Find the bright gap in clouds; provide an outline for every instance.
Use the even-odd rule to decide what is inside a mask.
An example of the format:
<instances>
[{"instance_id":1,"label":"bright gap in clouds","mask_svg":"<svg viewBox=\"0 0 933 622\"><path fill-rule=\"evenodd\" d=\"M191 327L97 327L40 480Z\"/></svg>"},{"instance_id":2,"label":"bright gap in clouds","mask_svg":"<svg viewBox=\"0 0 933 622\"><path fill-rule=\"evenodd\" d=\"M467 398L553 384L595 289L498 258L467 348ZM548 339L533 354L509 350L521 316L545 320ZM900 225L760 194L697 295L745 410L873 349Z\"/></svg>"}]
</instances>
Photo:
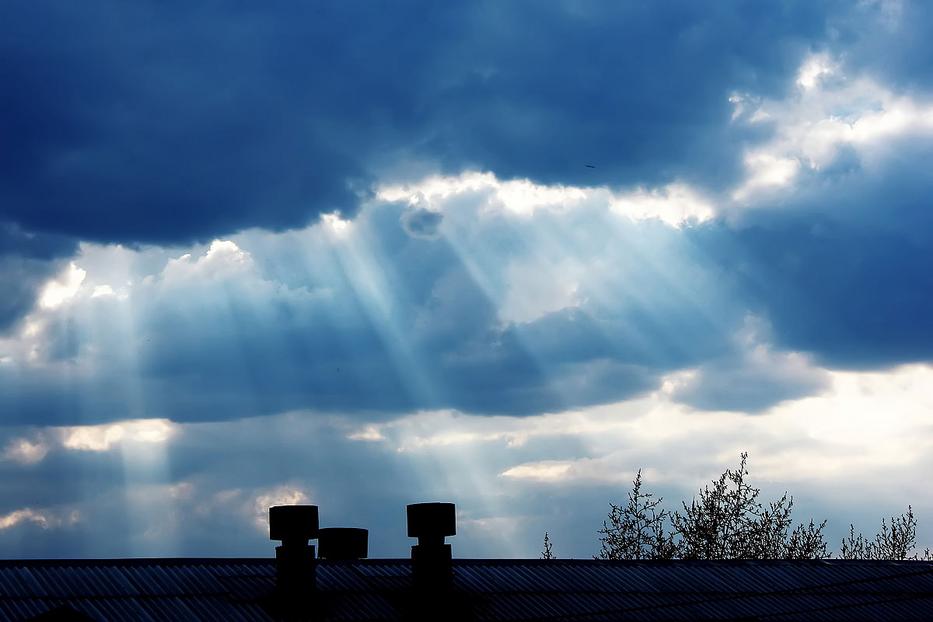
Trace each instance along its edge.
<instances>
[{"instance_id":1,"label":"bright gap in clouds","mask_svg":"<svg viewBox=\"0 0 933 622\"><path fill-rule=\"evenodd\" d=\"M890 472L916 473L901 480L904 489L884 491L888 499L915 498L925 506L922 478L933 444L929 434L928 414L933 408L933 397L928 389L933 381L933 366L912 365L885 372L831 372L831 385L821 394L777 405L762 416L750 417L741 413L707 412L686 408L670 400L677 382L666 382L661 390L642 401L594 409L589 412L548 415L548 420L515 422L515 429L486 433L487 439L522 438L524 442L536 436L580 435L588 439L589 456L569 462L544 461L519 464L501 473L504 477L568 484L589 481L626 483L637 466L651 467L654 481L670 483L690 481L698 471L713 476L745 449L750 452L754 475L767 481L843 487L838 492L859 495L857 486L846 490L847 482L883 489ZM445 432L437 431L435 436L421 437L416 446L428 447L450 442Z\"/></svg>"},{"instance_id":2,"label":"bright gap in clouds","mask_svg":"<svg viewBox=\"0 0 933 622\"><path fill-rule=\"evenodd\" d=\"M643 468L648 489L664 494L671 509L729 466L734 466L741 451L748 451L753 485L762 486L767 496L787 491L796 497L799 516L827 517L830 548L836 548L851 519L862 529L873 529L881 516L902 512L910 502L919 517L933 517L925 475L933 466L933 448L928 415L933 408L933 366L912 365L885 372L831 372L831 384L818 395L777 405L761 416L750 417L743 413L704 411L683 406L672 399L677 381L665 382L663 388L646 397L610 405L523 418L465 416L449 412L422 413L367 428L367 438L391 448L416 461L435 458L445 474L453 475L457 466L441 456L474 454L486 462L475 475L490 496L571 498L593 489L597 501L579 511L593 522L592 552L596 550L595 527L605 515L605 501L620 501L637 468ZM541 532L548 529L556 540L576 538L576 534L561 533L562 510L546 506L521 520L526 534L523 555L534 556ZM921 548L933 542L933 528L928 520L921 520L919 535ZM549 456L555 446L576 447L575 457L558 459ZM865 497L875 500L871 508L862 507Z\"/></svg>"},{"instance_id":3,"label":"bright gap in clouds","mask_svg":"<svg viewBox=\"0 0 933 622\"><path fill-rule=\"evenodd\" d=\"M162 444L170 441L171 437L177 432L177 427L169 421L164 419L127 421L110 424L68 427L61 430L61 443L64 448L73 450L98 452L111 450L115 445L128 444L137 447L141 446Z\"/></svg>"},{"instance_id":4,"label":"bright gap in clouds","mask_svg":"<svg viewBox=\"0 0 933 622\"><path fill-rule=\"evenodd\" d=\"M334 255L344 277L353 293L355 302L363 311L371 326L379 335L383 345L391 357L394 365L394 370L400 377L405 390L414 401L434 402L436 391L443 390L441 379L432 376L428 365L420 360L412 348L399 321L399 301L408 294L399 287L400 279L393 277L391 263L380 255L380 246L377 240L371 238L365 229L357 228L349 229L349 224L335 215L327 215L321 219L325 228L330 252Z\"/></svg>"},{"instance_id":5,"label":"bright gap in clouds","mask_svg":"<svg viewBox=\"0 0 933 622\"><path fill-rule=\"evenodd\" d=\"M641 186L617 192L603 187L578 187L559 185L540 185L526 179L500 180L492 173L465 172L457 176L433 176L413 183L383 185L377 189L377 197L386 201L406 201L412 205L431 207L459 195L477 194L484 197L484 212L503 210L519 216L531 217L539 210L560 212L576 209L590 202L607 202L616 213L636 221L656 219L674 227L703 222L713 217L715 211L711 202L696 189L682 183L673 183L660 188L647 189Z\"/></svg>"},{"instance_id":6,"label":"bright gap in clouds","mask_svg":"<svg viewBox=\"0 0 933 622\"><path fill-rule=\"evenodd\" d=\"M39 297L39 306L44 309L53 309L57 307L74 296L80 287L86 276L86 271L78 267L71 261L65 271L58 277L45 284Z\"/></svg>"},{"instance_id":7,"label":"bright gap in clouds","mask_svg":"<svg viewBox=\"0 0 933 622\"><path fill-rule=\"evenodd\" d=\"M778 100L764 100L745 94L732 94L729 99L733 106L732 122L753 127L769 126L774 129L771 138L748 149L745 154L746 179L731 191L731 199L743 207L753 206L752 200L763 194L790 187L804 171L820 171L833 164L845 147L853 149L865 167L874 168L885 154L886 142L909 136L918 137L933 135L933 102L894 92L872 77L846 74L840 61L825 54L816 54L808 58L800 68L796 83L798 91Z\"/></svg>"}]
</instances>

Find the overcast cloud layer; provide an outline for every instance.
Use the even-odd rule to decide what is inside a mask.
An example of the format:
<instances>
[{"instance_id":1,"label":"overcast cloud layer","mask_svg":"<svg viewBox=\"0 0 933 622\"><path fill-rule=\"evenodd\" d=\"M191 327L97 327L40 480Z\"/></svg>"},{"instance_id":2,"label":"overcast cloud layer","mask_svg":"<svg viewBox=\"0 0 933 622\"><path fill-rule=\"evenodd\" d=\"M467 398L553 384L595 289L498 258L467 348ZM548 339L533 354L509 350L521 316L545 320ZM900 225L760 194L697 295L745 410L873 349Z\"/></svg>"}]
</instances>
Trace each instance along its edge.
<instances>
[{"instance_id":1,"label":"overcast cloud layer","mask_svg":"<svg viewBox=\"0 0 933 622\"><path fill-rule=\"evenodd\" d=\"M402 523L385 518L386 507L441 497L460 501L472 553L498 555L487 534L514 534L508 554L533 555L538 530L560 524L573 554L584 555L605 503L640 465L672 494L683 494L744 449L757 451L770 486L802 486L815 513L867 512L826 490L883 489L864 464L913 482L932 437L919 404L930 405L925 383L933 358L932 47L924 36L933 20L926 3L850 3L488 3L312 5L283 12L222 5L11 2L0 8L0 420L3 426L0 550L12 555L261 554L262 509L273 502L314 500L344 521L365 523L390 540ZM824 412L835 427L813 429L799 422ZM665 425L690 430L699 448L664 431ZM382 554L403 554L404 543L395 542L375 547ZM799 484L809 466L815 481Z\"/></svg>"}]
</instances>

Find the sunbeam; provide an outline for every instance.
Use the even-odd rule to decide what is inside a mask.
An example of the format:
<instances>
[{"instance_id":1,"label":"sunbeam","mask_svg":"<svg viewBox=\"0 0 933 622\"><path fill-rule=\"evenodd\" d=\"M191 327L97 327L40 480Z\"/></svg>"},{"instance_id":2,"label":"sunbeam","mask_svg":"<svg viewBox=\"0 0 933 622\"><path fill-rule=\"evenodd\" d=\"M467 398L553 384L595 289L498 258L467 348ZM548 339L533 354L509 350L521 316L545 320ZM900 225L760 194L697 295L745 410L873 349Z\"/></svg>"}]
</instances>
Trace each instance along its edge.
<instances>
[{"instance_id":1,"label":"sunbeam","mask_svg":"<svg viewBox=\"0 0 933 622\"><path fill-rule=\"evenodd\" d=\"M340 220L340 229L335 229L332 223L324 222L335 231L329 234L330 247L337 258L342 271L342 275L353 291L356 301L364 312L371 326L380 336L384 347L394 363L394 369L414 403L429 404L437 403L436 393L442 386L439 381L432 378L429 369L419 360L407 331L409 327L402 323L396 303L399 293L391 288L384 272L373 253L374 246L367 241L367 233L364 226L345 224Z\"/></svg>"}]
</instances>

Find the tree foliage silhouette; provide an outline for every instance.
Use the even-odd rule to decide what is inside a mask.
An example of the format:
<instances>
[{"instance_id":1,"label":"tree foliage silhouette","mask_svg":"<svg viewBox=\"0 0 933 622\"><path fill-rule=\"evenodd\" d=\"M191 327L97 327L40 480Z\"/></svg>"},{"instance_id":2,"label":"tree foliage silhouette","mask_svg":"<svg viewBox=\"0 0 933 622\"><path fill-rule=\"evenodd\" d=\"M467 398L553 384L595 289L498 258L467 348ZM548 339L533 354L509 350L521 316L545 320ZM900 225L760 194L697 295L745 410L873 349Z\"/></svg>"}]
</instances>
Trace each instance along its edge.
<instances>
[{"instance_id":1,"label":"tree foliage silhouette","mask_svg":"<svg viewBox=\"0 0 933 622\"><path fill-rule=\"evenodd\" d=\"M661 505L663 499L643 490L642 469L638 469L624 504L609 503L610 510L598 533L601 547L597 559L617 560L720 559L831 559L825 535L826 519L818 523L811 519L794 525L794 499L785 491L780 498L765 503L760 500L761 491L748 483L747 452L742 452L738 468L725 470L721 475L699 490L689 503L683 501L679 510L669 511ZM842 559L933 561L933 553L928 547L921 553L916 552L916 519L909 505L906 513L882 520L880 531L872 538L865 537L850 524L849 535L843 539L839 554ZM554 559L549 535L546 531L542 559Z\"/></svg>"},{"instance_id":2,"label":"tree foliage silhouette","mask_svg":"<svg viewBox=\"0 0 933 622\"><path fill-rule=\"evenodd\" d=\"M670 514L660 506L661 498L654 499L652 494L642 492L642 472L639 468L634 480L625 505L616 505L610 502L609 516L599 531L601 544L601 550L597 558L606 559L670 559L676 554L677 548L669 531L665 526L670 520Z\"/></svg>"},{"instance_id":3,"label":"tree foliage silhouette","mask_svg":"<svg viewBox=\"0 0 933 622\"><path fill-rule=\"evenodd\" d=\"M763 504L759 500L760 490L747 484L747 453L742 453L738 468L726 470L718 479L702 488L689 504L682 502L683 510L671 514L672 527L677 536L678 557L686 559L817 559L827 557L827 548L823 532L827 521L817 524L811 519L807 525L801 524L791 530L794 499L785 492L780 499Z\"/></svg>"},{"instance_id":4,"label":"tree foliage silhouette","mask_svg":"<svg viewBox=\"0 0 933 622\"><path fill-rule=\"evenodd\" d=\"M793 526L793 498L785 492L779 499L763 503L759 499L761 490L748 484L747 453L742 453L738 468L728 470L697 492L689 504L683 501L681 509L671 512L661 507L662 500L642 490L642 472L638 471L625 503L621 505L610 503L609 515L598 532L601 545L599 559L818 559L829 557L824 532L826 521L817 523L812 520Z\"/></svg>"},{"instance_id":5,"label":"tree foliage silhouette","mask_svg":"<svg viewBox=\"0 0 933 622\"><path fill-rule=\"evenodd\" d=\"M541 559L547 559L545 560L555 559L556 557L553 552L552 547L552 543L549 536L549 534L546 530L544 537L543 550L542 549Z\"/></svg>"},{"instance_id":6,"label":"tree foliage silhouette","mask_svg":"<svg viewBox=\"0 0 933 622\"><path fill-rule=\"evenodd\" d=\"M881 530L871 539L866 538L860 533L856 534L854 525L850 524L849 534L842 541L840 549L840 558L845 559L897 560L918 560L933 561L933 554L927 547L922 555L914 552L916 545L916 533L917 521L909 504L906 513L896 517L892 516L889 524L886 519L882 518Z\"/></svg>"}]
</instances>

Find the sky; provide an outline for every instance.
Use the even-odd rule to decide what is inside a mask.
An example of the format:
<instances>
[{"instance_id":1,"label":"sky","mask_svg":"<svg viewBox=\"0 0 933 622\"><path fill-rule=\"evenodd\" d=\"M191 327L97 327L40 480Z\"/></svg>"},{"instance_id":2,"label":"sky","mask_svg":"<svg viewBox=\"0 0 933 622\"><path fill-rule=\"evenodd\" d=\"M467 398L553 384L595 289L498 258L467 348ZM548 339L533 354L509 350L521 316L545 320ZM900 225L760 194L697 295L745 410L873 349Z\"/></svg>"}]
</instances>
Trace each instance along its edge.
<instances>
[{"instance_id":1,"label":"sky","mask_svg":"<svg viewBox=\"0 0 933 622\"><path fill-rule=\"evenodd\" d=\"M868 534L912 504L921 545L933 546L933 503L926 474L933 470L933 92L933 3L890 0L827 2L318 2L287 4L12 0L0 11L0 557L272 556L265 511L278 503L316 503L324 526L369 527L371 556L406 556L405 504L449 500L459 508L454 554L461 557L538 557L547 530L558 557L591 557L610 502L621 502L637 469L671 510L748 451L751 479L766 498L793 494L797 519L826 519L831 550L852 524Z\"/></svg>"}]
</instances>

